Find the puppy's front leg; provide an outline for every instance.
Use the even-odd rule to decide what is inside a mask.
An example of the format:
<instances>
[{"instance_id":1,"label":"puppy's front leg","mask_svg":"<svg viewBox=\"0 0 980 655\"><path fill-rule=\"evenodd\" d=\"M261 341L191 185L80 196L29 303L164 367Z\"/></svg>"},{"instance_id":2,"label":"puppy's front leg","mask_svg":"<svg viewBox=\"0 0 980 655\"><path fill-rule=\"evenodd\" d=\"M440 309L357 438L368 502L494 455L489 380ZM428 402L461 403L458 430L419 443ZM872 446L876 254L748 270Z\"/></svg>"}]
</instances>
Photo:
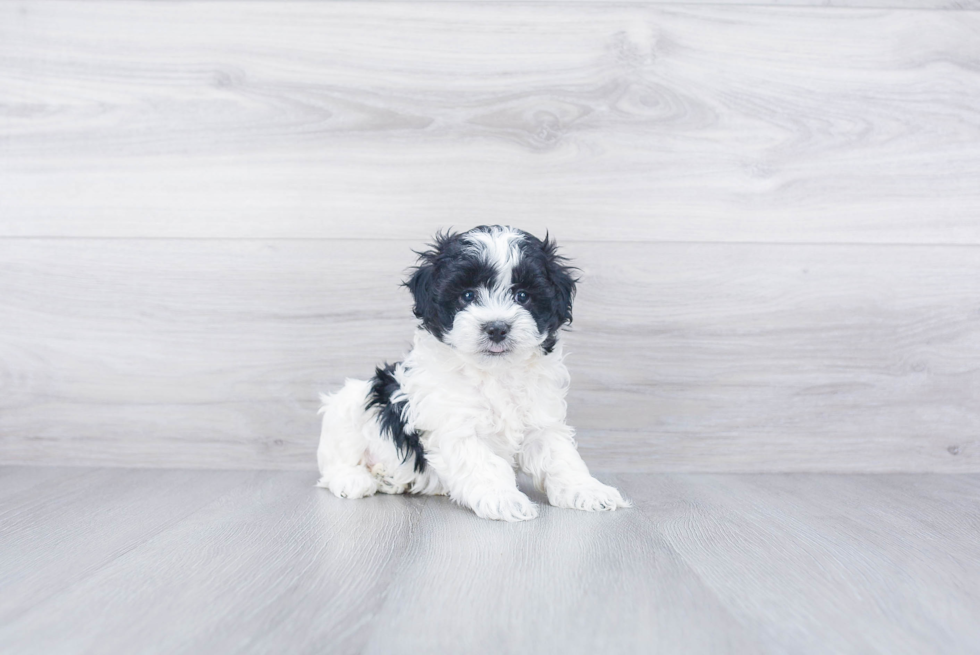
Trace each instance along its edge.
<instances>
[{"instance_id":1,"label":"puppy's front leg","mask_svg":"<svg viewBox=\"0 0 980 655\"><path fill-rule=\"evenodd\" d=\"M518 490L514 469L507 461L493 452L485 442L473 435L446 434L433 434L426 448L426 458L447 488L450 496L453 500L472 509L478 516L489 519L509 521L521 521L536 518L538 514L537 506Z\"/></svg>"},{"instance_id":2,"label":"puppy's front leg","mask_svg":"<svg viewBox=\"0 0 980 655\"><path fill-rule=\"evenodd\" d=\"M520 467L533 478L536 487L547 494L549 501L553 506L590 511L613 510L632 506L630 502L624 499L618 490L602 483L592 477L576 448L571 427L561 423L531 433L526 438L519 455Z\"/></svg>"}]
</instances>

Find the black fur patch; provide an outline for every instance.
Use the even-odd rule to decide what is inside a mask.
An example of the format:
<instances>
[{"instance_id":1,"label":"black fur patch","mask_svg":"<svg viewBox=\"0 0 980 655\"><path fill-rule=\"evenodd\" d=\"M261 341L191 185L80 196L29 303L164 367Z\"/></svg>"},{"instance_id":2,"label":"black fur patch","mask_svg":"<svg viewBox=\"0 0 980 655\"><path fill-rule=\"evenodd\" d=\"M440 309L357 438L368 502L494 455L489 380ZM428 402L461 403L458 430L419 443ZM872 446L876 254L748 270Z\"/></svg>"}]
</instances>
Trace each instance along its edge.
<instances>
[{"instance_id":1,"label":"black fur patch","mask_svg":"<svg viewBox=\"0 0 980 655\"><path fill-rule=\"evenodd\" d=\"M406 431L402 413L408 401L391 402L391 398L399 391L400 385L393 375L397 364L386 364L382 367L378 367L371 381L371 390L366 405L367 409L378 408L378 421L382 435L388 436L394 443L399 453L403 454L403 462L407 462L414 453L415 461L414 467L417 473L423 473L427 463L419 435L413 431Z\"/></svg>"},{"instance_id":2,"label":"black fur patch","mask_svg":"<svg viewBox=\"0 0 980 655\"><path fill-rule=\"evenodd\" d=\"M469 289L492 286L497 275L493 267L480 256L468 250L461 234L448 232L437 234L429 250L415 253L419 256L419 264L405 284L411 291L415 302L413 310L416 317L422 320L422 325L439 340L451 329L456 313L465 306L461 299L462 293ZM474 229L488 232L489 228L482 227Z\"/></svg>"},{"instance_id":3,"label":"black fur patch","mask_svg":"<svg viewBox=\"0 0 980 655\"><path fill-rule=\"evenodd\" d=\"M520 245L522 256L512 272L513 290L525 290L531 296L527 308L534 319L540 333L549 335L542 345L544 352L550 353L556 344L559 329L572 322L572 306L578 280L574 274L577 269L568 265L567 259L558 254L556 243L547 236L543 241L527 233L523 233L524 237Z\"/></svg>"}]
</instances>

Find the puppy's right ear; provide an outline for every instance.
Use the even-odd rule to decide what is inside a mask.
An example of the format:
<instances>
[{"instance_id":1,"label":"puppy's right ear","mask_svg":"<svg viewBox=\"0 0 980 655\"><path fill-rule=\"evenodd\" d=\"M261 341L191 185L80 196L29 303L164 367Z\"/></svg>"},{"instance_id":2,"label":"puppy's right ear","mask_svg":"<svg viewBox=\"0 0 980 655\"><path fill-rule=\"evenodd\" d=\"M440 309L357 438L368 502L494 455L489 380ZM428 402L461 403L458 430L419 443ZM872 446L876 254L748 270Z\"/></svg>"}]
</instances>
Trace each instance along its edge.
<instances>
[{"instance_id":1,"label":"puppy's right ear","mask_svg":"<svg viewBox=\"0 0 980 655\"><path fill-rule=\"evenodd\" d=\"M441 262L444 257L447 245L457 240L457 234L448 231L443 233L437 233L428 250L415 252L418 256L418 264L404 284L412 293L414 302L413 311L414 315L421 320L424 327L438 338L442 338L439 319L437 279Z\"/></svg>"},{"instance_id":2,"label":"puppy's right ear","mask_svg":"<svg viewBox=\"0 0 980 655\"><path fill-rule=\"evenodd\" d=\"M435 273L435 266L434 262L427 260L424 253L420 253L420 261L409 278L404 284L412 293L414 302L413 309L414 315L425 323L427 316L431 316L435 307L435 291L434 287Z\"/></svg>"}]
</instances>

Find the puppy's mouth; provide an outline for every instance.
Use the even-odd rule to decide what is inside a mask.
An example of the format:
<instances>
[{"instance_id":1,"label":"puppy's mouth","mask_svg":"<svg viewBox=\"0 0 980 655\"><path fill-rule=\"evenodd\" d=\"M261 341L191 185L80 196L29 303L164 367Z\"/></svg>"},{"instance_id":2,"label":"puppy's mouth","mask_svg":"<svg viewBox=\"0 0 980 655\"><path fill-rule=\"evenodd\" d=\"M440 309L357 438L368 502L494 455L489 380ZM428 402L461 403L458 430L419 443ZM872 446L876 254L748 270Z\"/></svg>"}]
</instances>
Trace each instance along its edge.
<instances>
[{"instance_id":1,"label":"puppy's mouth","mask_svg":"<svg viewBox=\"0 0 980 655\"><path fill-rule=\"evenodd\" d=\"M505 355L511 351L507 343L489 343L484 350L484 354L494 357Z\"/></svg>"}]
</instances>

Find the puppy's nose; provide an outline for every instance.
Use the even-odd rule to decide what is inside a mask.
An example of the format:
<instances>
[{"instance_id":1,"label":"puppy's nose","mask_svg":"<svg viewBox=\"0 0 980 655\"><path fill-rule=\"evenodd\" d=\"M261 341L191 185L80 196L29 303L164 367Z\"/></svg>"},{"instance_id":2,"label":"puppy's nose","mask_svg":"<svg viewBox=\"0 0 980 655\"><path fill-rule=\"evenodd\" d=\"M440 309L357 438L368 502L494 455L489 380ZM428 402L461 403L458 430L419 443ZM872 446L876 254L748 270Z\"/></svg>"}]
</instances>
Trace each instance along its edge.
<instances>
[{"instance_id":1,"label":"puppy's nose","mask_svg":"<svg viewBox=\"0 0 980 655\"><path fill-rule=\"evenodd\" d=\"M506 337L510 329L510 325L502 321L495 321L484 324L483 329L493 343L501 343Z\"/></svg>"}]
</instances>

